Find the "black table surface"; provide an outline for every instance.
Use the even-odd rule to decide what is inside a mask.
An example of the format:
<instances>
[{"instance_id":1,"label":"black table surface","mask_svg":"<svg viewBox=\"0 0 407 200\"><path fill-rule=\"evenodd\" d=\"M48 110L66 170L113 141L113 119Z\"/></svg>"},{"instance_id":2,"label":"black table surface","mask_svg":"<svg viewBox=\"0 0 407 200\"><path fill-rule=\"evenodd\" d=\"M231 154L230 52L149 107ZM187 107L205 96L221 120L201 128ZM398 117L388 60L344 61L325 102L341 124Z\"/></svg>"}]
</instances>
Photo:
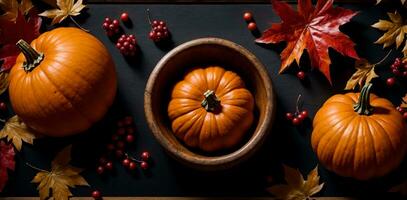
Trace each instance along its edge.
<instances>
[{"instance_id":1,"label":"black table surface","mask_svg":"<svg viewBox=\"0 0 407 200\"><path fill-rule=\"evenodd\" d=\"M69 144L73 144L73 165L85 168L83 175L92 187L79 187L72 190L75 196L88 196L93 187L101 190L105 196L267 196L265 189L269 184L266 177L271 175L275 182L283 182L282 171L282 163L299 169L305 174L319 163L311 148L310 137L312 129L311 120L300 127L295 127L283 118L286 112L294 111L297 95L302 94L305 109L309 110L311 119L325 100L335 93L342 93L347 80L354 71L354 60L342 56L334 50L330 50L333 87L329 84L322 74L315 70L309 73L308 80L304 83L300 82L293 73L297 68L294 63L291 71L278 76L280 62L279 55L286 44L260 46L254 43L254 37L247 29L241 14L245 11L252 11L259 28L263 30L273 22L281 21L268 4L206 5L158 5L136 4L89 4L86 12L79 18L79 22L106 45L115 61L118 79L118 92L116 100L106 117L86 133L66 138L44 138L36 140L34 145L25 145L16 158L17 163L15 172L10 172L10 180L1 196L37 196L36 185L30 182L37 172L24 164L27 162L40 168L48 169L51 160L60 149ZM271 133L261 150L251 159L238 167L223 172L201 172L183 166L169 156L157 142L148 128L143 109L143 94L150 73L158 62L171 48L159 48L148 39L149 25L145 16L148 7L153 17L167 21L175 46L197 38L208 37L219 37L238 43L255 54L266 67L273 82L277 98L277 116ZM152 153L152 165L150 170L146 172L139 170L135 173L130 173L116 160L113 174L100 177L95 170L99 158L115 129L115 121L123 115L133 115L136 129L136 140L128 152L135 156L145 149ZM387 7L342 4L340 5L360 12L351 22L341 27L342 31L350 36L357 45L356 49L361 57L365 57L372 62L377 62L387 53L387 49L383 50L381 45L373 44L383 33L369 26L380 19L386 18L386 11L392 12L395 8ZM319 196L358 196L383 195L392 186L399 183L406 178L407 166L405 160L400 168L382 178L364 182L338 176L319 165L320 180L326 183ZM132 21L132 27L123 27L126 33L136 35L141 52L136 59L126 60L115 47L114 43L106 36L101 26L104 17L118 18L122 11L127 11ZM402 91L398 89L387 89L383 83L389 75L387 70L393 57L402 55L394 51L386 63L376 71L382 76L375 82L374 92L381 96L388 98L398 105ZM300 66L309 69L309 60L304 54Z\"/></svg>"}]
</instances>

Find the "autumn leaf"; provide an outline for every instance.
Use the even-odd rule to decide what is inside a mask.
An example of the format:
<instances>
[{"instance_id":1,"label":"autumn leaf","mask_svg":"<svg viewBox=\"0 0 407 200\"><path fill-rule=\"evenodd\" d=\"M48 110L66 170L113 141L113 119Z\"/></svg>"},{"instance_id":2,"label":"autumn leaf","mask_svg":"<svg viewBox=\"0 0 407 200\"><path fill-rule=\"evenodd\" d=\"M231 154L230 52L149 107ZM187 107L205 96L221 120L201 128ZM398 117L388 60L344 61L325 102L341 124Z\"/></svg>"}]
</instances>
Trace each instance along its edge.
<instances>
[{"instance_id":1,"label":"autumn leaf","mask_svg":"<svg viewBox=\"0 0 407 200\"><path fill-rule=\"evenodd\" d=\"M40 199L43 200L47 199L51 197L55 200L68 200L69 197L73 196L69 189L70 188L74 188L77 186L89 186L88 182L79 174L84 170L69 165L71 158L71 144L60 152L57 155L54 159L51 164L51 171L49 171L38 169L40 170L33 179L31 183L35 183L39 184L37 190L39 191Z\"/></svg>"},{"instance_id":2,"label":"autumn leaf","mask_svg":"<svg viewBox=\"0 0 407 200\"><path fill-rule=\"evenodd\" d=\"M403 6L404 4L407 0L400 0L402 4ZM378 4L383 0L375 0L377 1L376 4L377 5ZM393 1L394 0L392 0L392 1Z\"/></svg>"},{"instance_id":3,"label":"autumn leaf","mask_svg":"<svg viewBox=\"0 0 407 200\"><path fill-rule=\"evenodd\" d=\"M22 15L27 15L31 8L33 8L33 4L32 4L31 0L21 0L20 3L16 0L0 0L0 7L4 12L4 13L0 18L4 20L13 21L11 22L16 22L18 15L24 14Z\"/></svg>"},{"instance_id":4,"label":"autumn leaf","mask_svg":"<svg viewBox=\"0 0 407 200\"><path fill-rule=\"evenodd\" d=\"M402 183L391 188L390 188L389 192L397 192L401 194L403 196L407 196L407 180L403 182Z\"/></svg>"},{"instance_id":5,"label":"autumn leaf","mask_svg":"<svg viewBox=\"0 0 407 200\"><path fill-rule=\"evenodd\" d=\"M276 0L272 0L273 7L275 11L281 18L283 22L272 24L270 28L266 30L260 38L255 41L258 43L278 43L283 41L287 41L287 46L280 55L281 59L280 73L284 72L290 65L295 60L298 65L304 49L307 49L311 61L311 65L321 71L332 84L329 66L332 63L329 57L328 48L330 47L342 54L356 59L360 59L354 49L355 44L350 40L348 36L340 32L339 26L349 22L351 18L357 14L357 12L339 7L333 7L333 0L318 0L315 8L312 4L311 0L298 0L298 11L295 11L289 4Z\"/></svg>"},{"instance_id":6,"label":"autumn leaf","mask_svg":"<svg viewBox=\"0 0 407 200\"><path fill-rule=\"evenodd\" d=\"M36 137L37 133L28 127L26 125L16 114L15 116L11 117L5 124L3 128L0 132L0 139L2 138L6 138L7 140L12 142L15 148L19 151L21 151L22 143L23 141L30 144L33 144L33 142Z\"/></svg>"},{"instance_id":7,"label":"autumn leaf","mask_svg":"<svg viewBox=\"0 0 407 200\"><path fill-rule=\"evenodd\" d=\"M12 68L15 63L17 56L20 52L16 46L17 40L23 39L29 43L40 35L39 31L41 26L41 18L39 18L35 9L31 9L27 15L28 19L23 15L19 14L15 22L9 21L4 19L0 19L0 59L3 63L0 71L6 71Z\"/></svg>"},{"instance_id":8,"label":"autumn leaf","mask_svg":"<svg viewBox=\"0 0 407 200\"><path fill-rule=\"evenodd\" d=\"M399 48L405 39L405 35L407 34L407 25L405 20L403 20L402 16L397 11L394 13L387 13L391 21L385 20L380 20L376 23L371 26L373 27L383 31L387 31L374 43L379 44L383 44L383 48L389 47L390 46L395 43L396 43L396 48ZM403 50L402 50L404 54L404 60L407 60L407 42L405 42Z\"/></svg>"},{"instance_id":9,"label":"autumn leaf","mask_svg":"<svg viewBox=\"0 0 407 200\"><path fill-rule=\"evenodd\" d=\"M69 16L74 21L71 16L75 16L79 15L81 10L87 6L82 4L82 0L76 0L76 2L74 5L74 0L57 0L57 4L58 8L56 9L48 10L41 13L38 15L53 19L51 25L62 22L64 20Z\"/></svg>"},{"instance_id":10,"label":"autumn leaf","mask_svg":"<svg viewBox=\"0 0 407 200\"><path fill-rule=\"evenodd\" d=\"M401 103L400 107L407 108L407 93L402 99L402 103Z\"/></svg>"},{"instance_id":11,"label":"autumn leaf","mask_svg":"<svg viewBox=\"0 0 407 200\"><path fill-rule=\"evenodd\" d=\"M281 184L272 186L269 188L267 190L274 195L279 199L288 200L305 200L309 198L313 195L319 192L323 187L325 183L319 184L318 166L314 168L308 175L305 181L302 175L298 169L294 169L283 164L284 170L284 174L287 184Z\"/></svg>"},{"instance_id":12,"label":"autumn leaf","mask_svg":"<svg viewBox=\"0 0 407 200\"><path fill-rule=\"evenodd\" d=\"M8 88L9 82L8 76L9 74L8 72L0 71L0 94L4 93Z\"/></svg>"},{"instance_id":13,"label":"autumn leaf","mask_svg":"<svg viewBox=\"0 0 407 200\"><path fill-rule=\"evenodd\" d=\"M8 180L8 170L13 170L14 172L15 166L15 159L14 161L15 152L13 146L10 144L6 144L4 141L0 141L0 193L3 190Z\"/></svg>"}]
</instances>

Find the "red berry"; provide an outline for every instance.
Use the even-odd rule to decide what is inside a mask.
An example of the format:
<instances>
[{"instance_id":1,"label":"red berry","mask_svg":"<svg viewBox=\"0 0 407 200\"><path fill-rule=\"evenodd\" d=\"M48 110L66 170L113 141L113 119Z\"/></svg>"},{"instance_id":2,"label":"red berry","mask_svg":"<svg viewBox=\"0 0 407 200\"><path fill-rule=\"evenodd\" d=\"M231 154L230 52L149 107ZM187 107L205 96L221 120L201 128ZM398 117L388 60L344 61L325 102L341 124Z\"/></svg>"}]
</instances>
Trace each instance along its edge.
<instances>
[{"instance_id":1,"label":"red berry","mask_svg":"<svg viewBox=\"0 0 407 200\"><path fill-rule=\"evenodd\" d=\"M127 125L132 125L133 121L133 118L130 116L128 116L124 118L124 124Z\"/></svg>"},{"instance_id":2,"label":"red berry","mask_svg":"<svg viewBox=\"0 0 407 200\"><path fill-rule=\"evenodd\" d=\"M7 106L6 103L2 102L0 102L0 110L2 111L6 111L7 110Z\"/></svg>"},{"instance_id":3,"label":"red berry","mask_svg":"<svg viewBox=\"0 0 407 200\"><path fill-rule=\"evenodd\" d=\"M308 117L308 111L307 110L303 110L301 113L305 118Z\"/></svg>"},{"instance_id":4,"label":"red berry","mask_svg":"<svg viewBox=\"0 0 407 200\"><path fill-rule=\"evenodd\" d=\"M297 78L301 80L304 80L306 76L305 72L303 71L299 71L297 74Z\"/></svg>"},{"instance_id":5,"label":"red berry","mask_svg":"<svg viewBox=\"0 0 407 200\"><path fill-rule=\"evenodd\" d=\"M398 76L402 75L401 71L397 69L392 69L392 73L396 75L397 76Z\"/></svg>"},{"instance_id":6,"label":"red berry","mask_svg":"<svg viewBox=\"0 0 407 200\"><path fill-rule=\"evenodd\" d=\"M143 163L142 161L140 165L141 169L145 170L148 169L149 166L147 162L143 161Z\"/></svg>"},{"instance_id":7,"label":"red berry","mask_svg":"<svg viewBox=\"0 0 407 200\"><path fill-rule=\"evenodd\" d=\"M303 121L306 117L304 115L300 114L298 114L297 117L300 121Z\"/></svg>"},{"instance_id":8,"label":"red berry","mask_svg":"<svg viewBox=\"0 0 407 200\"><path fill-rule=\"evenodd\" d=\"M407 77L407 71L405 71L402 73L403 77ZM407 66L407 65L406 64L406 66Z\"/></svg>"},{"instance_id":9,"label":"red berry","mask_svg":"<svg viewBox=\"0 0 407 200\"><path fill-rule=\"evenodd\" d=\"M250 22L247 27L250 31L254 31L257 30L257 26L256 23L252 22Z\"/></svg>"},{"instance_id":10,"label":"red berry","mask_svg":"<svg viewBox=\"0 0 407 200\"><path fill-rule=\"evenodd\" d=\"M96 170L97 173L101 175L102 174L103 174L105 170L103 166L98 166Z\"/></svg>"},{"instance_id":11,"label":"red berry","mask_svg":"<svg viewBox=\"0 0 407 200\"><path fill-rule=\"evenodd\" d=\"M103 20L108 23L112 21L111 20L109 17L107 17Z\"/></svg>"},{"instance_id":12,"label":"red berry","mask_svg":"<svg viewBox=\"0 0 407 200\"><path fill-rule=\"evenodd\" d=\"M299 118L295 117L294 117L292 121L292 124L296 126L301 124L301 120Z\"/></svg>"},{"instance_id":13,"label":"red berry","mask_svg":"<svg viewBox=\"0 0 407 200\"><path fill-rule=\"evenodd\" d=\"M127 22L129 19L128 13L127 12L123 12L120 17L120 18L123 22Z\"/></svg>"},{"instance_id":14,"label":"red berry","mask_svg":"<svg viewBox=\"0 0 407 200\"><path fill-rule=\"evenodd\" d=\"M101 198L101 194L100 191L96 190L92 192L92 197L95 199L100 199Z\"/></svg>"},{"instance_id":15,"label":"red berry","mask_svg":"<svg viewBox=\"0 0 407 200\"><path fill-rule=\"evenodd\" d=\"M396 80L393 76L392 78L388 78L386 81L386 84L391 87L392 86L394 86L396 82Z\"/></svg>"},{"instance_id":16,"label":"red berry","mask_svg":"<svg viewBox=\"0 0 407 200\"><path fill-rule=\"evenodd\" d=\"M252 21L252 13L250 12L245 12L243 16L244 20L248 22L251 21Z\"/></svg>"},{"instance_id":17,"label":"red berry","mask_svg":"<svg viewBox=\"0 0 407 200\"><path fill-rule=\"evenodd\" d=\"M137 165L135 162L130 162L128 167L131 171L132 170L136 169Z\"/></svg>"},{"instance_id":18,"label":"red berry","mask_svg":"<svg viewBox=\"0 0 407 200\"><path fill-rule=\"evenodd\" d=\"M398 112L402 113L404 112L404 109L401 107L399 106L395 108L398 110L396 111L400 111Z\"/></svg>"},{"instance_id":19,"label":"red berry","mask_svg":"<svg viewBox=\"0 0 407 200\"><path fill-rule=\"evenodd\" d=\"M146 151L142 152L141 157L141 158L143 161L147 161L150 157L150 156L149 152Z\"/></svg>"},{"instance_id":20,"label":"red berry","mask_svg":"<svg viewBox=\"0 0 407 200\"><path fill-rule=\"evenodd\" d=\"M106 163L105 168L108 170L112 170L113 168L113 163L109 161L109 162Z\"/></svg>"},{"instance_id":21,"label":"red berry","mask_svg":"<svg viewBox=\"0 0 407 200\"><path fill-rule=\"evenodd\" d=\"M126 142L131 143L134 141L134 136L130 134L129 133L126 137Z\"/></svg>"},{"instance_id":22,"label":"red berry","mask_svg":"<svg viewBox=\"0 0 407 200\"><path fill-rule=\"evenodd\" d=\"M291 120L295 117L294 116L292 113L286 113L286 119Z\"/></svg>"},{"instance_id":23,"label":"red berry","mask_svg":"<svg viewBox=\"0 0 407 200\"><path fill-rule=\"evenodd\" d=\"M403 115L403 117L406 121L407 119L407 112L404 112Z\"/></svg>"},{"instance_id":24,"label":"red berry","mask_svg":"<svg viewBox=\"0 0 407 200\"><path fill-rule=\"evenodd\" d=\"M129 167L130 161L131 163L130 159L127 158L122 161L123 166L128 167Z\"/></svg>"}]
</instances>

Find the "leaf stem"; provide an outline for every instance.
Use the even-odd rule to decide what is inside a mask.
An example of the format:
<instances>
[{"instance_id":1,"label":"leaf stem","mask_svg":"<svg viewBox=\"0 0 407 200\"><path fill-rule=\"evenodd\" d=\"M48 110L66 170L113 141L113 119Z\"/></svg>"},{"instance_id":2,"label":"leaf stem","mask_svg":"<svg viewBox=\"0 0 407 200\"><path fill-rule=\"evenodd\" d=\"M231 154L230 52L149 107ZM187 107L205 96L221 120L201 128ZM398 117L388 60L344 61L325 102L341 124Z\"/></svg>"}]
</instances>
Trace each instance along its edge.
<instances>
[{"instance_id":1,"label":"leaf stem","mask_svg":"<svg viewBox=\"0 0 407 200\"><path fill-rule=\"evenodd\" d=\"M71 20L77 27L86 32L90 32L90 31L84 28L70 15L69 17Z\"/></svg>"},{"instance_id":2,"label":"leaf stem","mask_svg":"<svg viewBox=\"0 0 407 200\"><path fill-rule=\"evenodd\" d=\"M391 53L392 51L392 49L390 49L388 53L387 52L386 56L383 57L380 61L373 65L379 65L383 63L381 62L384 62L388 57Z\"/></svg>"},{"instance_id":3,"label":"leaf stem","mask_svg":"<svg viewBox=\"0 0 407 200\"><path fill-rule=\"evenodd\" d=\"M49 173L49 171L38 168L32 165L27 162L25 164L31 168L37 170L38 171L45 172Z\"/></svg>"}]
</instances>

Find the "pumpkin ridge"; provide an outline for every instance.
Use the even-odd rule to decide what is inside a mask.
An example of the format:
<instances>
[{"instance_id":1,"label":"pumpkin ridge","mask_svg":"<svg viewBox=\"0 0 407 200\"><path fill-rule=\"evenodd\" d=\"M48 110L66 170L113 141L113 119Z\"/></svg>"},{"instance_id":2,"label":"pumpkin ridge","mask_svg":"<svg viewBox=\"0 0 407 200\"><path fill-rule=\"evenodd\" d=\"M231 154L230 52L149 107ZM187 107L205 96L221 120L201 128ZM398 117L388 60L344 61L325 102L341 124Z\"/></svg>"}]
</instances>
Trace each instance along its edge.
<instances>
[{"instance_id":1,"label":"pumpkin ridge","mask_svg":"<svg viewBox=\"0 0 407 200\"><path fill-rule=\"evenodd\" d=\"M365 135L368 135L369 139L368 144L371 144L372 147L370 148L374 148L370 151L376 152L376 144L374 143L374 139L371 128L369 124L366 119L367 118L362 118L366 129L368 130L364 130L369 133ZM374 156L373 161L376 169L379 165L376 153L373 153L373 158Z\"/></svg>"},{"instance_id":2,"label":"pumpkin ridge","mask_svg":"<svg viewBox=\"0 0 407 200\"><path fill-rule=\"evenodd\" d=\"M357 129L354 129L355 133L354 137L356 141L354 147L355 145L355 150L351 153L355 155L354 156L352 160L353 166L354 167L350 173L351 175L357 177L361 175L359 173L361 168L362 170L369 161L367 156L366 158L366 148L365 150L366 144L365 138L366 134L363 132L366 131L363 126L363 122L362 122L364 118L363 116L358 116L359 121L356 126L357 126ZM367 171L366 173L370 170L368 169L363 169ZM360 164L358 166L358 160Z\"/></svg>"},{"instance_id":3,"label":"pumpkin ridge","mask_svg":"<svg viewBox=\"0 0 407 200\"><path fill-rule=\"evenodd\" d=\"M378 120L370 120L374 123L376 123L376 127L379 127L380 128L382 132L380 132L384 134L382 135L385 135L389 142L390 146L392 150L392 152L396 153L397 151L395 147L395 145L392 138L390 136L387 131L383 126ZM387 122L386 124L388 124Z\"/></svg>"},{"instance_id":4,"label":"pumpkin ridge","mask_svg":"<svg viewBox=\"0 0 407 200\"><path fill-rule=\"evenodd\" d=\"M184 141L188 141L187 137L188 138L192 136L189 135L195 133L200 133L202 129L204 123L205 117L207 113L205 111L199 110L196 115L199 116L193 119L189 119L193 121L190 127L194 128L197 127L197 131L189 131L189 130L185 132L183 138L182 138ZM198 138L196 146L200 146L200 143L199 138ZM193 136L191 137L193 138Z\"/></svg>"},{"instance_id":5,"label":"pumpkin ridge","mask_svg":"<svg viewBox=\"0 0 407 200\"><path fill-rule=\"evenodd\" d=\"M211 89L216 92L218 88L220 82L223 78L223 77L225 73L227 71L219 67L213 66L215 67L209 67L205 69L204 68L206 75L206 79L208 80L206 80L208 84L208 89ZM210 72L209 69L212 69L214 71L218 69L219 69L219 72L220 70L222 74L220 75L219 79L215 81L214 79L209 80L209 79L208 75L213 73L215 72ZM212 84L216 87L214 88L209 88L209 82L216 82Z\"/></svg>"},{"instance_id":6,"label":"pumpkin ridge","mask_svg":"<svg viewBox=\"0 0 407 200\"><path fill-rule=\"evenodd\" d=\"M244 85L233 86L233 87L231 86L230 85L234 82L235 79L238 79L239 82L243 82L239 76L235 73L233 72L229 72L232 73L233 73L234 77L227 82L224 86L220 92L221 93L217 93L218 98L221 98L228 93L229 93L233 90L235 89L244 88ZM222 77L222 79L227 79L223 77ZM227 72L224 73L224 74L225 75ZM231 88L227 88L229 87L229 85Z\"/></svg>"},{"instance_id":7,"label":"pumpkin ridge","mask_svg":"<svg viewBox=\"0 0 407 200\"><path fill-rule=\"evenodd\" d=\"M183 123L177 126L179 127L175 129L177 133L181 133L183 136L180 138L182 139L186 137L186 135L190 129L193 126L197 119L202 115L202 111L198 109L196 109L194 110L173 120L175 123L177 120L183 122ZM188 115L192 115L193 116L189 119L187 118L191 117Z\"/></svg>"},{"instance_id":8,"label":"pumpkin ridge","mask_svg":"<svg viewBox=\"0 0 407 200\"><path fill-rule=\"evenodd\" d=\"M89 119L88 116L87 116L83 113L72 103L71 99L66 96L57 85L59 84L54 84L56 83L52 80L51 79L47 73L46 70L43 70L45 76L43 77L45 77L49 80L51 84L55 86L55 88L69 103L70 104L72 105L72 109L74 109L79 115L83 117L83 119L87 121L88 123L92 124L93 122L93 120Z\"/></svg>"}]
</instances>

